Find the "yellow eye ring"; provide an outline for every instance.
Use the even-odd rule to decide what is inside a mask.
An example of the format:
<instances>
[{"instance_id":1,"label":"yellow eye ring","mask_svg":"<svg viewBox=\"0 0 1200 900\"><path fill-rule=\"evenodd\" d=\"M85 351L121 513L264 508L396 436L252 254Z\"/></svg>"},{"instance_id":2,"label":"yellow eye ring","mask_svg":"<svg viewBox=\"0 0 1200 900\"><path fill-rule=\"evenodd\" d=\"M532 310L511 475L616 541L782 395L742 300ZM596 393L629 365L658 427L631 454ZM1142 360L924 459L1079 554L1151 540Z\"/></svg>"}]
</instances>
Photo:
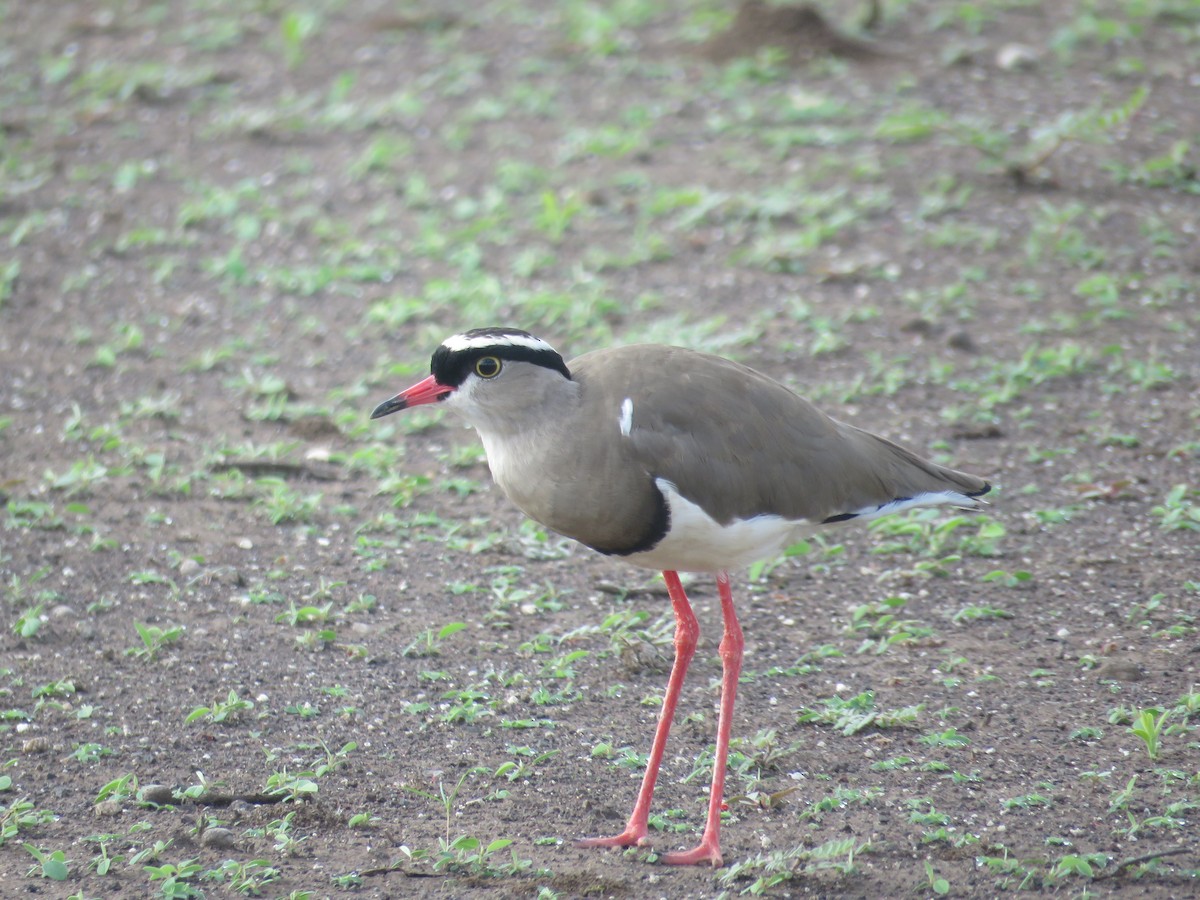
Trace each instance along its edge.
<instances>
[{"instance_id":1,"label":"yellow eye ring","mask_svg":"<svg viewBox=\"0 0 1200 900\"><path fill-rule=\"evenodd\" d=\"M502 366L500 359L494 356L484 356L477 360L475 364L475 372L481 377L487 379L494 378L500 373Z\"/></svg>"}]
</instances>

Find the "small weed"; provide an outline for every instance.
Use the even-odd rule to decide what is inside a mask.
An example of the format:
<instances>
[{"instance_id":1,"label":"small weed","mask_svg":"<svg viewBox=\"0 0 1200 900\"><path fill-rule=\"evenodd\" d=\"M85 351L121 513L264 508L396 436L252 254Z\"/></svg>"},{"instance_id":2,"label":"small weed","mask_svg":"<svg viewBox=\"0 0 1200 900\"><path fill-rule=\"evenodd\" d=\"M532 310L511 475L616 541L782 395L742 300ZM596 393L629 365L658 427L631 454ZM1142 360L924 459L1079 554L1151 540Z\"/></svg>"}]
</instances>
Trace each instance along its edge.
<instances>
[{"instance_id":1,"label":"small weed","mask_svg":"<svg viewBox=\"0 0 1200 900\"><path fill-rule=\"evenodd\" d=\"M450 842L449 837L454 806L463 785L470 776L484 770L476 769L470 769L460 777L458 781L450 791L446 790L445 782L439 779L438 784L438 794L436 795L409 785L401 786L404 790L421 797L438 802L442 807L445 817L445 836L443 840L443 846L449 846Z\"/></svg>"},{"instance_id":2,"label":"small weed","mask_svg":"<svg viewBox=\"0 0 1200 900\"><path fill-rule=\"evenodd\" d=\"M212 723L222 723L228 719L238 717L240 713L254 709L254 703L250 700L239 698L235 690L230 690L224 701L217 701L210 707L197 707L185 718L185 724L189 724L202 718Z\"/></svg>"},{"instance_id":3,"label":"small weed","mask_svg":"<svg viewBox=\"0 0 1200 900\"><path fill-rule=\"evenodd\" d=\"M116 834L101 834L87 837L83 840L98 844L98 852L88 863L88 868L93 870L100 876L108 875L114 865L125 862L125 857L121 855L109 855L109 845L119 840L123 836Z\"/></svg>"},{"instance_id":4,"label":"small weed","mask_svg":"<svg viewBox=\"0 0 1200 900\"><path fill-rule=\"evenodd\" d=\"M312 772L291 773L285 769L269 776L266 781L265 792L279 797L285 802L297 803L311 799L318 793L319 788Z\"/></svg>"},{"instance_id":5,"label":"small weed","mask_svg":"<svg viewBox=\"0 0 1200 900\"><path fill-rule=\"evenodd\" d=\"M122 802L135 798L138 790L138 777L131 772L124 775L112 780L103 786L97 794L94 803L98 804L107 800Z\"/></svg>"},{"instance_id":6,"label":"small weed","mask_svg":"<svg viewBox=\"0 0 1200 900\"><path fill-rule=\"evenodd\" d=\"M799 846L788 850L759 855L729 865L717 876L721 885L728 887L741 880L754 879L742 892L757 896L765 893L771 888L795 879L817 874L849 876L856 871L855 858L872 850L869 842L859 843L856 838L832 840L816 847Z\"/></svg>"},{"instance_id":7,"label":"small weed","mask_svg":"<svg viewBox=\"0 0 1200 900\"><path fill-rule=\"evenodd\" d=\"M806 807L798 813L798 817L802 820L808 820L819 821L825 813L844 809L852 805L866 806L870 804L883 795L883 789L878 787L856 788L839 787L834 788L829 794Z\"/></svg>"},{"instance_id":8,"label":"small weed","mask_svg":"<svg viewBox=\"0 0 1200 900\"><path fill-rule=\"evenodd\" d=\"M402 650L402 656L421 658L437 656L441 651L441 646L445 639L467 628L467 623L459 622L452 622L435 631L432 626L420 632L416 638Z\"/></svg>"},{"instance_id":9,"label":"small weed","mask_svg":"<svg viewBox=\"0 0 1200 900\"><path fill-rule=\"evenodd\" d=\"M6 805L0 805L0 848L15 837L23 830L29 830L53 821L58 817L48 810L36 808L34 803L23 798L14 800Z\"/></svg>"},{"instance_id":10,"label":"small weed","mask_svg":"<svg viewBox=\"0 0 1200 900\"><path fill-rule=\"evenodd\" d=\"M162 897L175 899L182 898L203 898L205 892L189 883L203 871L203 866L194 858L180 861L176 864L147 865L143 867L151 882L157 882Z\"/></svg>"},{"instance_id":11,"label":"small weed","mask_svg":"<svg viewBox=\"0 0 1200 900\"><path fill-rule=\"evenodd\" d=\"M289 601L289 608L275 616L275 621L294 627L317 625L318 626L325 624L331 617L333 606L332 601L320 606L309 604L297 607L294 601Z\"/></svg>"},{"instance_id":12,"label":"small weed","mask_svg":"<svg viewBox=\"0 0 1200 900\"><path fill-rule=\"evenodd\" d=\"M1011 131L982 126L962 120L944 120L940 123L951 135L977 150L1016 182L1026 183L1035 179L1039 172L1060 149L1068 143L1111 140L1113 132L1127 124L1143 105L1149 94L1148 88L1139 87L1121 105L1105 109L1098 105L1082 111L1066 111L1051 122L1032 129L1027 144L1015 146Z\"/></svg>"},{"instance_id":13,"label":"small weed","mask_svg":"<svg viewBox=\"0 0 1200 900\"><path fill-rule=\"evenodd\" d=\"M1032 793L1003 800L1001 804L1005 809L1027 809L1045 807L1052 805L1050 800L1042 795L1037 793Z\"/></svg>"},{"instance_id":14,"label":"small weed","mask_svg":"<svg viewBox=\"0 0 1200 900\"><path fill-rule=\"evenodd\" d=\"M844 701L840 696L823 700L824 709L803 708L796 721L806 723L830 725L838 729L845 735L851 735L870 727L884 729L914 726L922 707L918 705L887 711L876 709L874 691L866 691Z\"/></svg>"},{"instance_id":15,"label":"small weed","mask_svg":"<svg viewBox=\"0 0 1200 900\"><path fill-rule=\"evenodd\" d=\"M260 495L253 503L275 525L294 523L302 523L310 521L320 506L323 496L320 492L304 495L292 489L283 478L258 478L255 483Z\"/></svg>"},{"instance_id":16,"label":"small weed","mask_svg":"<svg viewBox=\"0 0 1200 900\"><path fill-rule=\"evenodd\" d=\"M12 630L17 636L23 639L29 639L35 637L44 622L43 613L45 604L38 604L23 611L13 623Z\"/></svg>"},{"instance_id":17,"label":"small weed","mask_svg":"<svg viewBox=\"0 0 1200 900\"><path fill-rule=\"evenodd\" d=\"M35 875L55 881L65 881L70 874L68 861L64 851L60 850L48 851L29 843L24 843L22 847L36 859L36 864L26 873L31 877Z\"/></svg>"},{"instance_id":18,"label":"small weed","mask_svg":"<svg viewBox=\"0 0 1200 900\"><path fill-rule=\"evenodd\" d=\"M950 893L951 887L950 882L944 877L937 874L932 864L928 861L924 861L924 865L927 882L931 891L936 895L940 896L944 896Z\"/></svg>"},{"instance_id":19,"label":"small weed","mask_svg":"<svg viewBox=\"0 0 1200 900\"><path fill-rule=\"evenodd\" d=\"M1200 501L1200 492L1185 484L1177 484L1169 491L1162 504L1151 508L1151 514L1159 518L1159 527L1165 531L1187 530L1200 531Z\"/></svg>"},{"instance_id":20,"label":"small weed","mask_svg":"<svg viewBox=\"0 0 1200 900\"><path fill-rule=\"evenodd\" d=\"M583 200L579 196L572 194L561 197L551 191L544 191L541 196L541 208L534 220L535 227L544 234L553 243L560 243L571 223L584 208Z\"/></svg>"},{"instance_id":21,"label":"small weed","mask_svg":"<svg viewBox=\"0 0 1200 900\"><path fill-rule=\"evenodd\" d=\"M1006 610L988 606L968 605L957 611L952 617L952 621L957 624L961 624L974 621L992 619L1008 619L1013 617L1013 613Z\"/></svg>"},{"instance_id":22,"label":"small weed","mask_svg":"<svg viewBox=\"0 0 1200 900\"><path fill-rule=\"evenodd\" d=\"M284 55L288 68L296 68L303 60L305 46L320 28L321 22L320 17L314 12L304 10L288 9L281 18L279 29L279 36L281 40Z\"/></svg>"},{"instance_id":23,"label":"small weed","mask_svg":"<svg viewBox=\"0 0 1200 900\"><path fill-rule=\"evenodd\" d=\"M205 871L200 877L205 880L225 881L232 892L246 896L261 896L266 885L278 880L281 876L280 871L265 860L252 860L243 862L231 859L227 859L216 868Z\"/></svg>"},{"instance_id":24,"label":"small weed","mask_svg":"<svg viewBox=\"0 0 1200 900\"><path fill-rule=\"evenodd\" d=\"M283 818L271 821L266 826L247 829L247 836L260 838L265 837L273 839L275 851L284 857L291 857L299 854L303 843L308 839L304 837L297 837L294 833L294 821L296 814L294 811L286 814Z\"/></svg>"},{"instance_id":25,"label":"small weed","mask_svg":"<svg viewBox=\"0 0 1200 900\"><path fill-rule=\"evenodd\" d=\"M1014 588L1028 585L1034 577L1029 571L1019 570L1012 572L998 569L990 572L981 577L982 582L995 583L1010 588Z\"/></svg>"},{"instance_id":26,"label":"small weed","mask_svg":"<svg viewBox=\"0 0 1200 900\"><path fill-rule=\"evenodd\" d=\"M731 743L731 747L744 757L747 762L759 770L779 770L782 762L799 752L803 746L801 742L794 742L785 746L779 744L776 729L762 729L750 738L739 739Z\"/></svg>"},{"instance_id":27,"label":"small weed","mask_svg":"<svg viewBox=\"0 0 1200 900\"><path fill-rule=\"evenodd\" d=\"M347 819L347 826L352 829L361 829L374 827L383 821L377 816L368 812L353 814Z\"/></svg>"},{"instance_id":28,"label":"small weed","mask_svg":"<svg viewBox=\"0 0 1200 900\"><path fill-rule=\"evenodd\" d=\"M912 620L901 619L897 614L907 603L907 598L894 596L881 601L861 605L852 610L850 633L863 635L864 639L855 653L873 652L877 655L885 653L896 645L915 642L930 637L935 629Z\"/></svg>"},{"instance_id":29,"label":"small weed","mask_svg":"<svg viewBox=\"0 0 1200 900\"><path fill-rule=\"evenodd\" d=\"M127 648L124 654L146 662L154 660L165 647L177 642L182 638L184 631L183 626L170 626L165 628L135 622L134 626L142 643L140 647Z\"/></svg>"},{"instance_id":30,"label":"small weed","mask_svg":"<svg viewBox=\"0 0 1200 900\"><path fill-rule=\"evenodd\" d=\"M906 806L910 809L909 818L910 823L926 826L946 826L950 824L950 816L937 810L932 800L928 798L910 798L905 801Z\"/></svg>"},{"instance_id":31,"label":"small weed","mask_svg":"<svg viewBox=\"0 0 1200 900\"><path fill-rule=\"evenodd\" d=\"M1176 140L1163 154L1145 159L1131 166L1121 161L1110 161L1108 167L1120 181L1145 187L1177 190L1194 194L1200 192L1200 168L1195 158L1193 145L1188 140Z\"/></svg>"},{"instance_id":32,"label":"small weed","mask_svg":"<svg viewBox=\"0 0 1200 900\"><path fill-rule=\"evenodd\" d=\"M104 758L114 755L115 751L93 742L76 744L70 756L78 762L86 764L92 763Z\"/></svg>"},{"instance_id":33,"label":"small weed","mask_svg":"<svg viewBox=\"0 0 1200 900\"><path fill-rule=\"evenodd\" d=\"M1078 877L1088 879L1093 879L1097 868L1103 868L1108 862L1108 856L1102 852L1083 855L1069 854L1062 857L1052 865L1047 879L1057 881L1071 877Z\"/></svg>"},{"instance_id":34,"label":"small weed","mask_svg":"<svg viewBox=\"0 0 1200 900\"><path fill-rule=\"evenodd\" d=\"M411 857L415 860L428 859L432 864L433 871L482 877L507 877L525 874L533 874L533 860L519 858L514 850L510 851L510 858L506 860L496 856L514 842L510 839L496 839L487 844L472 836L463 835L452 841L439 840L439 849L434 854L427 851L414 851Z\"/></svg>"},{"instance_id":35,"label":"small weed","mask_svg":"<svg viewBox=\"0 0 1200 900\"><path fill-rule=\"evenodd\" d=\"M970 739L958 733L953 726L941 732L922 736L918 738L920 742L930 747L962 748L971 744Z\"/></svg>"},{"instance_id":36,"label":"small weed","mask_svg":"<svg viewBox=\"0 0 1200 900\"><path fill-rule=\"evenodd\" d=\"M1164 727L1167 720L1174 713L1173 709L1146 708L1138 711L1134 714L1132 723L1127 730L1142 740L1149 758L1153 761L1158 761L1161 751L1161 739L1164 733Z\"/></svg>"},{"instance_id":37,"label":"small weed","mask_svg":"<svg viewBox=\"0 0 1200 900\"><path fill-rule=\"evenodd\" d=\"M67 471L57 474L47 469L44 477L50 489L63 492L67 497L78 497L87 496L95 486L108 478L110 474L109 468L90 456L73 463Z\"/></svg>"}]
</instances>

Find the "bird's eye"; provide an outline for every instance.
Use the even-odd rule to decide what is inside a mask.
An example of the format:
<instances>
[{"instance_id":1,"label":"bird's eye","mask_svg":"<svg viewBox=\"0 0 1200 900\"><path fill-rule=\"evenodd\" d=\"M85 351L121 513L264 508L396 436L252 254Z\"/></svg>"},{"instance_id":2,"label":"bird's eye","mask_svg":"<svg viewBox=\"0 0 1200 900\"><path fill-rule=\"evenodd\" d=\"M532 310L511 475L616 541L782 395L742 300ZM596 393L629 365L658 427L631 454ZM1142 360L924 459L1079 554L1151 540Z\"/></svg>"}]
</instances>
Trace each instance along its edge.
<instances>
[{"instance_id":1,"label":"bird's eye","mask_svg":"<svg viewBox=\"0 0 1200 900\"><path fill-rule=\"evenodd\" d=\"M487 356L479 358L475 365L475 372L481 377L489 379L493 378L499 374L502 367L501 362L496 356Z\"/></svg>"}]
</instances>

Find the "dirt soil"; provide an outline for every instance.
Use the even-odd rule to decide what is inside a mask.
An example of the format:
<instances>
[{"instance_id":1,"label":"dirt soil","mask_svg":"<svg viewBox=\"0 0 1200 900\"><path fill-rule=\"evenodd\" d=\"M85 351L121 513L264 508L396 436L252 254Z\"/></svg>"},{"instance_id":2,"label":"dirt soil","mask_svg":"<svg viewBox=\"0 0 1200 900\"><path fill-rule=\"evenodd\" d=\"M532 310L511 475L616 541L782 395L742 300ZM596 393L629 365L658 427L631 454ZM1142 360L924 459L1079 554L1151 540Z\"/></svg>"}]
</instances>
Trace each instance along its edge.
<instances>
[{"instance_id":1,"label":"dirt soil","mask_svg":"<svg viewBox=\"0 0 1200 900\"><path fill-rule=\"evenodd\" d=\"M861 35L852 5L821 4L820 35L780 36L781 51L760 47L771 28L729 34L733 5L499 1L458 4L5 1L0 17L0 897L709 897L751 889L772 896L992 896L1014 890L1160 898L1194 896L1198 874L1200 594L1200 182L1200 16L1192 3L886 2L875 31ZM373 405L420 378L443 336L488 323L527 327L570 356L607 343L657 339L729 354L794 386L833 414L992 480L998 491L978 518L942 512L829 535L733 580L747 645L720 870L665 868L650 851L582 851L575 839L619 830L633 802L670 662L671 625L660 580L541 533L493 489L475 434L432 411L368 422ZM702 576L689 580L703 635L658 786L653 850L691 847L704 818L720 667L715 586Z\"/></svg>"}]
</instances>

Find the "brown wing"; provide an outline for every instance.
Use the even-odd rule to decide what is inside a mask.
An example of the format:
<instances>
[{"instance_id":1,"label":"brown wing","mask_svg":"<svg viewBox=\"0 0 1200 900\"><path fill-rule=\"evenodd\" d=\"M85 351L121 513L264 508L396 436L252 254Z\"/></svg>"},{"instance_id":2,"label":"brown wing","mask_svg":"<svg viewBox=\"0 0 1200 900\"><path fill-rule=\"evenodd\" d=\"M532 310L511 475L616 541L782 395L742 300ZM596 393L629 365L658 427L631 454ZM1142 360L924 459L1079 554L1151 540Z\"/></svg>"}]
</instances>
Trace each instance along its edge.
<instances>
[{"instance_id":1,"label":"brown wing","mask_svg":"<svg viewBox=\"0 0 1200 900\"><path fill-rule=\"evenodd\" d=\"M819 522L925 492L957 491L969 496L987 491L984 480L934 464L882 438L833 419L784 386L751 369L725 359L678 348L640 345L590 353L569 364L574 376L584 384L596 416L615 416L626 396L634 402L628 450L651 477L670 480L682 494L720 522L766 514Z\"/></svg>"}]
</instances>

